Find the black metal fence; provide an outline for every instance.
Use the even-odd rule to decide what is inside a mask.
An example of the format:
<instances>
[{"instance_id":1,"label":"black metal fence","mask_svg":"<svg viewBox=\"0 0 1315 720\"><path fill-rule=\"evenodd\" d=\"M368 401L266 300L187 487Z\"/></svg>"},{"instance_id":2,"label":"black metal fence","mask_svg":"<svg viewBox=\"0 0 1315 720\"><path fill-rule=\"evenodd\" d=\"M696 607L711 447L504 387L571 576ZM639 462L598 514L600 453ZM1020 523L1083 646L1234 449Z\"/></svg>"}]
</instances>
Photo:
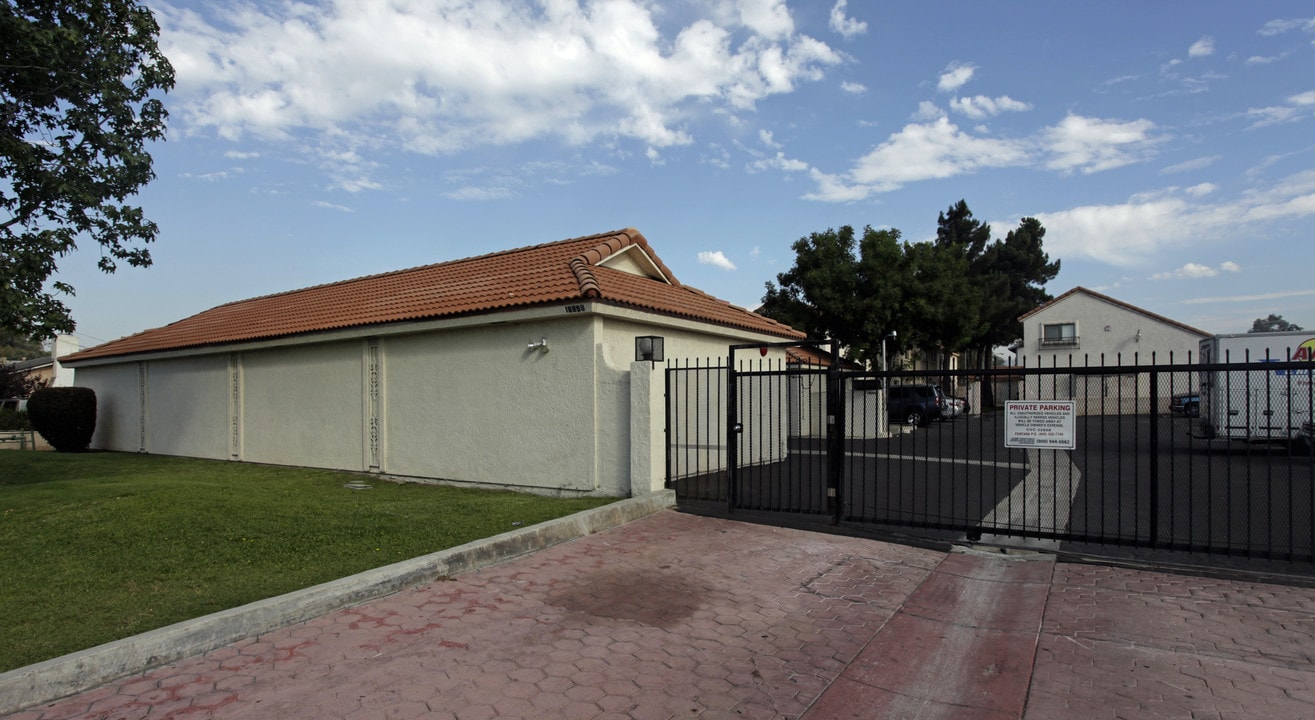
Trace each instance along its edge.
<instances>
[{"instance_id":1,"label":"black metal fence","mask_svg":"<svg viewBox=\"0 0 1315 720\"><path fill-rule=\"evenodd\" d=\"M756 359L748 362L671 365L667 368L668 479L684 509L722 513L776 513L847 526L878 526L1009 544L1043 541L1057 547L1112 546L1308 562L1315 560L1315 468L1311 455L1312 368L1303 362L1180 364L1091 363L971 370L867 372ZM1051 432L1065 447L1030 444L1030 408L1060 409ZM939 406L911 398L930 386L940 390Z\"/></svg>"}]
</instances>

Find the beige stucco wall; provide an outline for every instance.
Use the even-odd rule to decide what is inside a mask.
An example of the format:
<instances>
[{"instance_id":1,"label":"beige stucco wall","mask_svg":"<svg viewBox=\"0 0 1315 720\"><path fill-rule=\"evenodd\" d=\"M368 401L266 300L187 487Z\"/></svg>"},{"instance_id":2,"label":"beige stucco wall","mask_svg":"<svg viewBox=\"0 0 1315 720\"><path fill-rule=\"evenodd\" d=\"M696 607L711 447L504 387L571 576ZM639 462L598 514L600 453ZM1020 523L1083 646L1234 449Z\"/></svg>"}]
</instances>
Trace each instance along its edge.
<instances>
[{"instance_id":1,"label":"beige stucco wall","mask_svg":"<svg viewBox=\"0 0 1315 720\"><path fill-rule=\"evenodd\" d=\"M144 448L146 452L216 459L229 457L229 435L230 425L228 412L229 368L227 356L203 356L156 361L149 363L146 374L146 427Z\"/></svg>"},{"instance_id":2,"label":"beige stucco wall","mask_svg":"<svg viewBox=\"0 0 1315 720\"><path fill-rule=\"evenodd\" d=\"M1018 353L1024 366L1037 368L1108 367L1110 372L1093 375L1058 374L1026 378L1021 391L1021 398L1077 399L1077 414L1084 415L1166 412L1172 395L1196 388L1196 373L1159 373L1157 397L1149 398L1149 374L1120 372L1119 367L1178 364L1185 365L1195 361L1199 343L1203 336L1157 318L1078 292L1041 310L1024 320L1024 346ZM1075 346L1043 347L1040 342L1044 325L1075 323L1078 340Z\"/></svg>"},{"instance_id":3,"label":"beige stucco wall","mask_svg":"<svg viewBox=\"0 0 1315 720\"><path fill-rule=\"evenodd\" d=\"M580 492L602 491L595 473L594 420L595 403L593 323L588 317L465 328L449 332L390 337L384 341L384 472L399 475ZM547 337L550 351L529 350L528 343Z\"/></svg>"},{"instance_id":4,"label":"beige stucco wall","mask_svg":"<svg viewBox=\"0 0 1315 720\"><path fill-rule=\"evenodd\" d=\"M1049 306L1024 320L1024 346L1019 352L1029 367L1068 366L1071 357L1073 365L1099 365L1103 356L1105 365L1170 364L1170 352L1174 363L1188 363L1194 361L1201 336L1174 325L1079 292ZM1043 325L1075 322L1079 344L1069 347L1041 347L1040 340Z\"/></svg>"},{"instance_id":5,"label":"beige stucco wall","mask_svg":"<svg viewBox=\"0 0 1315 720\"><path fill-rule=\"evenodd\" d=\"M90 388L95 392L97 400L97 423L91 443L91 447L109 450L132 452L139 451L142 431L141 424L141 399L138 383L138 364L134 362L87 368L77 374L78 385Z\"/></svg>"},{"instance_id":6,"label":"beige stucco wall","mask_svg":"<svg viewBox=\"0 0 1315 720\"><path fill-rule=\"evenodd\" d=\"M635 335L660 335L666 338L666 358L704 357L723 364L729 343L778 342L776 338L592 304L587 309L541 308L481 317L378 328L142 357L128 361L93 361L79 368L79 382L96 390L103 403L93 447L126 451L142 449L143 426L146 452L373 472L408 478L447 480L552 493L622 495L659 491L665 482L665 428L662 365L638 379L632 373ZM773 460L784 448L765 448L751 437L741 439L757 462ZM711 452L725 455L723 431ZM548 353L526 346L547 339ZM756 418L759 427L783 419ZM767 359L780 360L783 351L773 349Z\"/></svg>"},{"instance_id":7,"label":"beige stucco wall","mask_svg":"<svg viewBox=\"0 0 1315 720\"><path fill-rule=\"evenodd\" d=\"M640 412L640 406L652 414L643 428L631 421L632 434L625 449L640 448L640 457L630 457L631 481L635 492L659 490L664 485L667 462L680 469L704 473L726 468L729 458L724 420L726 377L725 370L686 375L681 403L692 415L683 422L665 418L666 404L632 394L632 412ZM634 361L635 337L647 335L663 336L667 366L726 366L730 344L781 343L782 338L702 325L671 318L658 319L631 311L614 309L603 320L601 342L608 368L629 367ZM739 408L744 431L738 438L741 461L747 464L773 462L785 456L789 406L785 401L788 387L769 388L756 379L743 380ZM765 356L749 350L737 353L737 362L746 370L756 366L784 369L785 355L783 348L771 348ZM650 381L665 386L664 364L657 365ZM782 401L774 403L753 401L770 395ZM670 458L651 452L653 448L667 448ZM666 433L668 426L672 435L669 446ZM636 392L632 382L630 392Z\"/></svg>"},{"instance_id":8,"label":"beige stucco wall","mask_svg":"<svg viewBox=\"0 0 1315 720\"><path fill-rule=\"evenodd\" d=\"M248 461L353 470L367 470L363 450L363 341L347 341L241 353L236 356L240 361L240 458Z\"/></svg>"}]
</instances>

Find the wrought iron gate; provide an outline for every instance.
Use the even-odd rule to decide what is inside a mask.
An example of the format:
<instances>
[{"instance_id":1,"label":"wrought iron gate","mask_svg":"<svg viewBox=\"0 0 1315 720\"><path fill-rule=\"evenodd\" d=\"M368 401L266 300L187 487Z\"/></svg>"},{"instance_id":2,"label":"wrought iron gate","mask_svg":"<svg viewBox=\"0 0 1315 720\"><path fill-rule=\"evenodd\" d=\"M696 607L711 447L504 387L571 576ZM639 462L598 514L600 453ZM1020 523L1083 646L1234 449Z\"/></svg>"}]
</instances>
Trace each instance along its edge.
<instances>
[{"instance_id":1,"label":"wrought iron gate","mask_svg":"<svg viewBox=\"0 0 1315 720\"><path fill-rule=\"evenodd\" d=\"M1238 370L1234 366L1105 364L1042 368L1011 367L977 370L871 372L754 357L756 346L735 346L726 362L667 367L668 481L686 511L749 516L783 523L895 529L1007 544L1047 541L1053 547L1147 548L1311 563L1315 556L1315 467L1310 456L1310 366L1292 363L1267 364L1264 373L1281 373L1290 437L1281 443L1206 440L1193 398L1210 370ZM1000 408L1008 400L1061 399L1073 406L1073 449L1012 448L1005 442L1009 414ZM948 398L965 397L969 410L958 414L948 403L922 425L909 425L888 397L922 386L938 386ZM1249 381L1245 387L1215 388L1215 394L1239 394L1238 407L1265 407L1267 422L1277 404L1258 400ZM1266 381L1266 393L1278 392Z\"/></svg>"}]
</instances>

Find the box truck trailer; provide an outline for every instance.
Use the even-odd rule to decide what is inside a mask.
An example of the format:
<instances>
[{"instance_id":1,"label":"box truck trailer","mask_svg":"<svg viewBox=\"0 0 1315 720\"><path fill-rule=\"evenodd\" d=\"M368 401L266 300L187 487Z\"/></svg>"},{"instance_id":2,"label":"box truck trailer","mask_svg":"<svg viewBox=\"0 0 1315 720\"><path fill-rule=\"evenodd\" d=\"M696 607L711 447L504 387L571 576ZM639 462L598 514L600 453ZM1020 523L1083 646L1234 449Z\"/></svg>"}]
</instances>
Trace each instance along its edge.
<instances>
[{"instance_id":1,"label":"box truck trailer","mask_svg":"<svg viewBox=\"0 0 1315 720\"><path fill-rule=\"evenodd\" d=\"M1200 401L1196 435L1203 438L1272 443L1287 443L1304 452L1309 452L1315 431L1312 426L1312 401L1315 397L1315 331L1292 331L1217 335L1200 341L1199 362L1204 365L1199 377Z\"/></svg>"}]
</instances>

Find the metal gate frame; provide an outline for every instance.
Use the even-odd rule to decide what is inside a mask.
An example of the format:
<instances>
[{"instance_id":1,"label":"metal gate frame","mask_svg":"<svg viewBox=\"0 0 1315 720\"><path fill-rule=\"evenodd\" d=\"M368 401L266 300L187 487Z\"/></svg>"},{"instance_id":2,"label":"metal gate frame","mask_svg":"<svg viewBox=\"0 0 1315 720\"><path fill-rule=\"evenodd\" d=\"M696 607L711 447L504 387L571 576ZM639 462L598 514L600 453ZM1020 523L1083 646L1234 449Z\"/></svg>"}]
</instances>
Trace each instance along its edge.
<instances>
[{"instance_id":1,"label":"metal gate frame","mask_svg":"<svg viewBox=\"0 0 1315 720\"><path fill-rule=\"evenodd\" d=\"M839 346L836 340L816 340L812 341L730 345L728 352L728 389L727 423L729 482L727 494L727 513L734 513L739 504L740 463L738 438L742 437L743 423L739 415L739 379L752 371L740 371L736 356L737 351L755 349L764 354L771 348L811 347L816 349L827 345L832 359L839 358ZM827 415L826 420L828 469L826 481L826 494L827 512L835 524L841 520L841 474L844 452L844 417L845 405L839 391L841 382L839 362L833 360L827 371Z\"/></svg>"},{"instance_id":2,"label":"metal gate frame","mask_svg":"<svg viewBox=\"0 0 1315 720\"><path fill-rule=\"evenodd\" d=\"M718 371L715 391L705 379L701 392L717 394L723 436L707 441L715 456L708 467L683 475L673 465L671 388L680 369L668 368L668 486L685 477L699 477L716 494L690 498L703 503L719 503L727 514L780 516L781 524L843 525L841 532L880 526L959 532L971 541L985 533L991 536L1271 559L1310 564L1315 543L1315 468L1295 450L1265 454L1187 437L1187 428L1197 421L1167 414L1167 396L1195 387L1200 372L1227 367L1219 364L1122 365L1016 366L990 370L855 372L836 362L836 344L828 340L729 345L725 367L697 368ZM995 504L1000 488L1009 486L1008 474L988 468L968 477L976 500L961 499L947 476L883 476L883 483L904 482L936 496L900 506L879 498L876 515L866 506L875 493L889 490L864 479L873 472L888 472L875 461L855 465L856 448L882 446L861 428L850 438L848 414L857 425L871 406L848 406L852 379L908 380L927 375L991 379L1001 374L1036 393L1097 391L1088 400L1108 392L1111 405L1081 419L1091 431L1084 454L1057 455L1035 472L1060 472L1053 463L1066 459L1083 467L1081 480L1043 474L1043 492L1065 492L1063 517L1053 522L973 515L984 499ZM785 431L783 462L764 461L762 451L752 446L764 431L750 426L768 413L754 403L760 388L799 370L753 368L744 356L749 351L796 347L828 349L834 361L824 370L815 366L801 374L825 379L823 429L805 442ZM764 488L779 483L779 471L787 484L816 495L805 511L784 503L785 490ZM957 453L950 423L931 429L948 439L949 447L928 448L932 462L946 463ZM1309 365L1276 363L1269 369L1309 373ZM913 508L910 520L893 520L903 507ZM800 468L815 472L810 478L789 476ZM1101 427L1114 429L1109 439L1093 434ZM968 507L964 515L938 498ZM977 437L984 450L997 440ZM992 416L997 430L1003 426L1003 414ZM997 463L996 456L982 456L979 463ZM1112 385L1105 381L1116 375L1125 378Z\"/></svg>"}]
</instances>

